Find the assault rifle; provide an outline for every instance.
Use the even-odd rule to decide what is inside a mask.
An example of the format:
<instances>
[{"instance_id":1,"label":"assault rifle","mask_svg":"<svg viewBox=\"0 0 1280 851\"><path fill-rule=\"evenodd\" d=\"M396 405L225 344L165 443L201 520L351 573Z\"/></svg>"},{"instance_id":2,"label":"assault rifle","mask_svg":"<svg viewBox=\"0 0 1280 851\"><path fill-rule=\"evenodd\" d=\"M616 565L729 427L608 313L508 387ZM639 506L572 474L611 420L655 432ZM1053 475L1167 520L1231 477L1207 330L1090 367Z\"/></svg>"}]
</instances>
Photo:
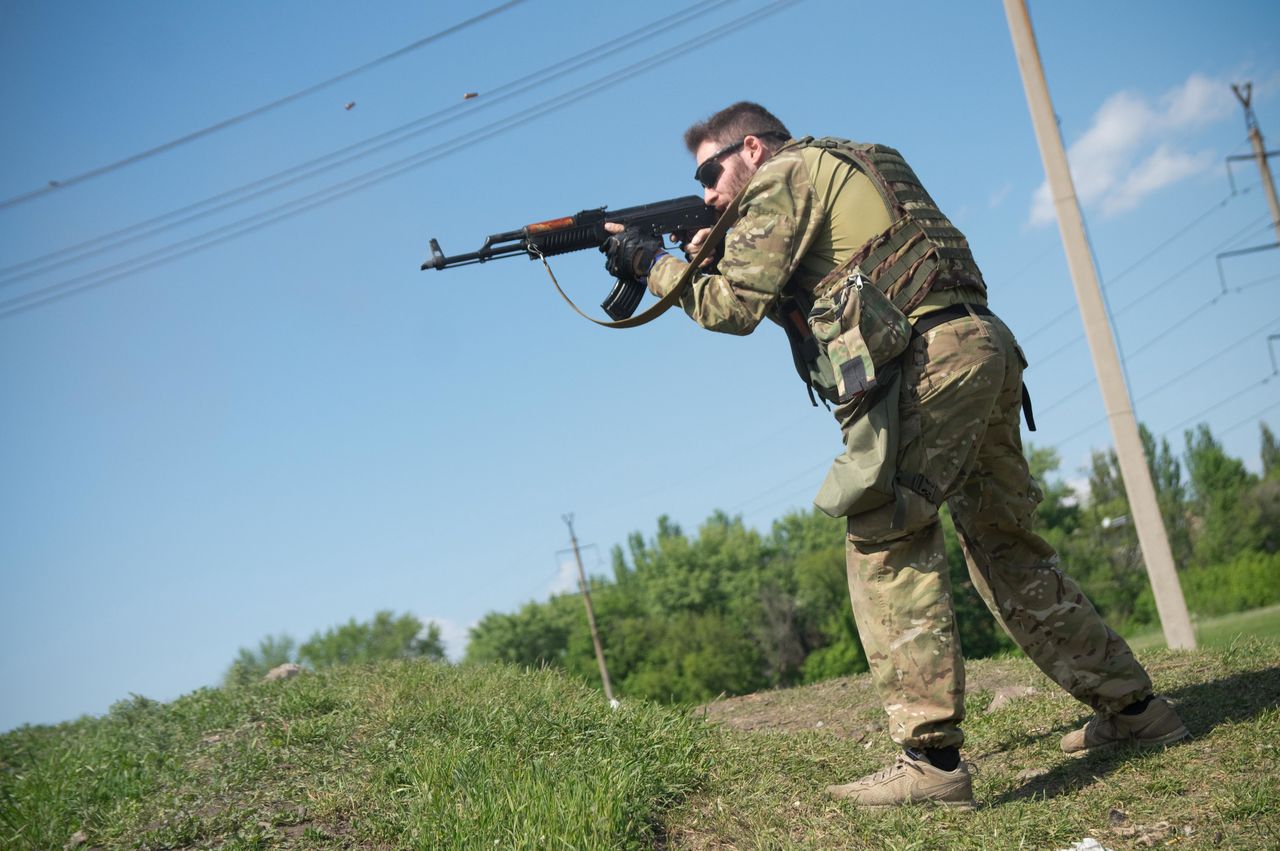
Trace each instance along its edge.
<instances>
[{"instance_id":1,"label":"assault rifle","mask_svg":"<svg viewBox=\"0 0 1280 851\"><path fill-rule=\"evenodd\" d=\"M479 251L447 257L443 254L436 239L430 239L432 257L421 265L421 269L442 269L482 262L523 253L531 259L557 255L600 246L610 234L603 228L606 221L640 229L660 238L667 234L676 234L684 242L699 229L712 227L718 217L714 208L706 205L701 198L692 195L609 212L606 207L582 211L576 215L539 222L514 230L487 236ZM614 321L631 317L643 296L646 287L637 280L619 280L601 306Z\"/></svg>"}]
</instances>

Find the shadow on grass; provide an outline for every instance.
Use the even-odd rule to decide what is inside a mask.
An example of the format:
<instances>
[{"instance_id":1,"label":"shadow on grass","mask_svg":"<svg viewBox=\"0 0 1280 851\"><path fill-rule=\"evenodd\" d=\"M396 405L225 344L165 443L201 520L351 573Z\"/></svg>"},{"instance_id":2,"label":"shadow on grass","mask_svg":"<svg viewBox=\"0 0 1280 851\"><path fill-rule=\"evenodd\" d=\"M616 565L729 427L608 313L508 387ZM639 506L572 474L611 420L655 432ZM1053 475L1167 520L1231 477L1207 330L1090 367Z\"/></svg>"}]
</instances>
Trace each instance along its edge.
<instances>
[{"instance_id":1,"label":"shadow on grass","mask_svg":"<svg viewBox=\"0 0 1280 851\"><path fill-rule=\"evenodd\" d=\"M1280 703L1280 666L1257 671L1241 673L1206 683L1193 684L1164 692L1176 702L1179 713L1194 739L1205 735L1221 724L1245 721ZM1031 798L1051 798L1080 789L1109 774L1130 759L1150 752L1134 747L1129 747L1096 754L1070 761L991 800L988 804L995 805ZM1061 725L1050 733L1059 736L1078 725Z\"/></svg>"}]
</instances>

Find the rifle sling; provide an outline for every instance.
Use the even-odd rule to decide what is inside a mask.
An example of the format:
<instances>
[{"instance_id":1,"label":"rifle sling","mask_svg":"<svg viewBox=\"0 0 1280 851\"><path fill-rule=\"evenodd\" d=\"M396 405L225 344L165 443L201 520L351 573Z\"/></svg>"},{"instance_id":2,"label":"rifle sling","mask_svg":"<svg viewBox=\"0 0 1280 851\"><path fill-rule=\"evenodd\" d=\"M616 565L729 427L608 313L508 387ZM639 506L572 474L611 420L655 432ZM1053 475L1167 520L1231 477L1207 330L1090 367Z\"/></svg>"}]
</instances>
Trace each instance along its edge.
<instances>
[{"instance_id":1,"label":"rifle sling","mask_svg":"<svg viewBox=\"0 0 1280 851\"><path fill-rule=\"evenodd\" d=\"M582 317L600 326L611 328L631 328L646 324L661 315L680 299L703 260L709 257L724 237L729 228L737 218L738 203L742 196L742 192L726 209L713 227L696 256L691 260L673 288L658 301L642 313L621 320L611 321L597 319L587 314L578 307L560 286L545 257L534 249L542 261L557 291L568 305Z\"/></svg>"}]
</instances>

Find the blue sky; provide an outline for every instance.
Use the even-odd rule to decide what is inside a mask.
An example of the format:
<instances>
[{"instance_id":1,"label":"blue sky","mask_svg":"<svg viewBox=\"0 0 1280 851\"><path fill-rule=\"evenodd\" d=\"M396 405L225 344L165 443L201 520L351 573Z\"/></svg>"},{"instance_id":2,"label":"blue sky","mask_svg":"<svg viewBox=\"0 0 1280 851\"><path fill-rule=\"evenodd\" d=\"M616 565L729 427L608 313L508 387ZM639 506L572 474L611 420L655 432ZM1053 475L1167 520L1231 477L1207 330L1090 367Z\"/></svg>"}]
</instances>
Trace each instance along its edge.
<instances>
[{"instance_id":1,"label":"blue sky","mask_svg":"<svg viewBox=\"0 0 1280 851\"><path fill-rule=\"evenodd\" d=\"M539 267L520 259L443 272L418 272L433 236L451 253L476 249L486 234L604 204L620 207L697 191L679 137L686 125L739 98L764 102L798 134L839 135L898 146L970 240L991 288L992 305L1023 341L1040 427L1031 442L1058 447L1069 480L1110 440L1057 234L1039 199L1043 174L1001 4L915 3L909 17L889 5L803 0L734 30L745 16L774 7L759 0L703 5L699 17L673 19L688 3L609 4L530 0L481 23L242 123L116 171L0 209L0 265L5 268L159 216L441 111L436 126L400 144L170 230L0 286L0 729L96 714L132 692L163 700L217 681L239 648L281 631L297 637L387 608L439 622L457 655L473 622L562 588L569 512L593 570L604 572L609 548L667 514L691 531L719 508L759 529L809 503L840 440L828 413L810 408L776 328L740 339L707 333L676 312L633 332L598 329L569 312ZM1225 260L1225 292L1215 254L1276 241L1252 163L1235 164L1232 197L1224 158L1248 151L1242 112L1228 84L1251 79L1261 129L1280 140L1280 7L1263 1L1222 5L1088 2L1032 4L1033 19L1141 421L1181 449L1183 430L1202 420L1256 470L1259 421L1275 423L1280 404L1267 338L1280 332L1280 251ZM324 81L475 15L480 7L457 3L222 2L0 3L0 76L6 128L0 139L0 198L11 198L119 160ZM418 154L425 163L291 218L260 225L276 207ZM595 253L557 259L556 274L580 302L595 306L609 286ZM207 233L242 235L105 283L114 265ZM595 64L535 78L533 72L636 30ZM62 285L93 287L23 311L27 294Z\"/></svg>"}]
</instances>

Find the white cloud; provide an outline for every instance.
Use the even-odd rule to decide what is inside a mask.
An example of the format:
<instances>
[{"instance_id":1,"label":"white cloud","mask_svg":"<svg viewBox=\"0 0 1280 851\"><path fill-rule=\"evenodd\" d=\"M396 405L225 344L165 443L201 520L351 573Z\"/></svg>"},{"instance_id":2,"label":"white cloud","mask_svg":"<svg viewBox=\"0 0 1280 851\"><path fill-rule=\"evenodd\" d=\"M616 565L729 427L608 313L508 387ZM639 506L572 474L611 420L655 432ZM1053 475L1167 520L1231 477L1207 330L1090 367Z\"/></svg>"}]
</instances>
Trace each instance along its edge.
<instances>
[{"instance_id":1,"label":"white cloud","mask_svg":"<svg viewBox=\"0 0 1280 851\"><path fill-rule=\"evenodd\" d=\"M1086 477L1067 477L1065 482L1072 492L1076 504L1087 504L1091 495L1090 480Z\"/></svg>"},{"instance_id":2,"label":"white cloud","mask_svg":"<svg viewBox=\"0 0 1280 851\"><path fill-rule=\"evenodd\" d=\"M1082 204L1099 204L1105 216L1132 209L1154 192L1209 168L1215 159L1210 151L1187 151L1186 138L1190 132L1230 117L1236 104L1229 83L1193 73L1182 85L1163 94L1153 102L1136 92L1120 91L1107 98L1094 116L1090 127L1067 149L1076 194ZM1056 219L1047 180L1033 194L1028 224L1034 226L1048 225Z\"/></svg>"},{"instance_id":3,"label":"white cloud","mask_svg":"<svg viewBox=\"0 0 1280 851\"><path fill-rule=\"evenodd\" d=\"M1110 192L1102 200L1102 210L1104 214L1111 215L1126 211L1135 207L1147 196L1163 187L1200 172L1211 166L1215 159L1211 152L1205 151L1194 155L1172 150L1162 144L1148 157L1140 163Z\"/></svg>"},{"instance_id":4,"label":"white cloud","mask_svg":"<svg viewBox=\"0 0 1280 851\"><path fill-rule=\"evenodd\" d=\"M570 560L560 562L558 573L556 577L547 589L547 594L553 596L578 590L578 575L576 563Z\"/></svg>"},{"instance_id":5,"label":"white cloud","mask_svg":"<svg viewBox=\"0 0 1280 851\"><path fill-rule=\"evenodd\" d=\"M452 661L459 661L464 653L466 645L469 639L469 630L475 623L465 626L449 620L438 618L428 618L427 622L439 627L445 647L447 657Z\"/></svg>"},{"instance_id":6,"label":"white cloud","mask_svg":"<svg viewBox=\"0 0 1280 851\"><path fill-rule=\"evenodd\" d=\"M1033 193L1029 224L1034 227L1044 226L1053 222L1056 215L1049 186L1046 180Z\"/></svg>"},{"instance_id":7,"label":"white cloud","mask_svg":"<svg viewBox=\"0 0 1280 851\"><path fill-rule=\"evenodd\" d=\"M1166 93L1161 100L1165 107L1164 116L1166 123L1175 128L1204 126L1225 119L1236 112L1236 101L1227 81L1208 78L1194 73L1182 87Z\"/></svg>"}]
</instances>

